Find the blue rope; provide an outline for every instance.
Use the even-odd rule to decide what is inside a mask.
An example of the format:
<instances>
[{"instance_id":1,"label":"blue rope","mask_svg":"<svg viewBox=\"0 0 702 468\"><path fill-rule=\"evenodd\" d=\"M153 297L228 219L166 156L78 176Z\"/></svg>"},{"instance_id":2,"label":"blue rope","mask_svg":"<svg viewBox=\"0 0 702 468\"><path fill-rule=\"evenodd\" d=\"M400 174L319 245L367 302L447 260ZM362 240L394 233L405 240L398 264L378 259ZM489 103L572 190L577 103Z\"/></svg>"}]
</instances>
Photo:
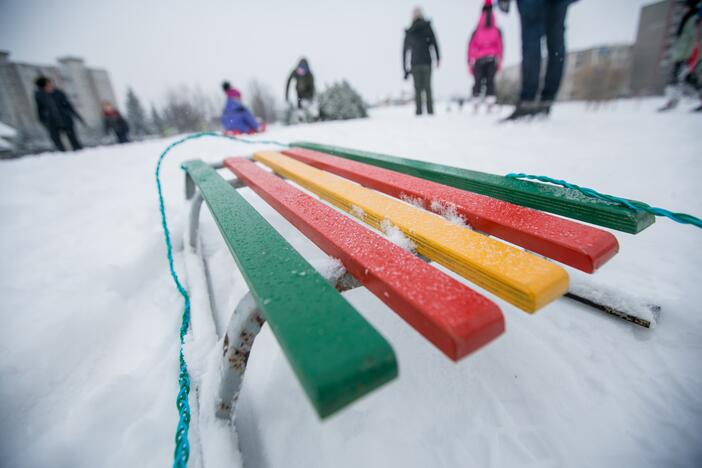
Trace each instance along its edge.
<instances>
[{"instance_id":1,"label":"blue rope","mask_svg":"<svg viewBox=\"0 0 702 468\"><path fill-rule=\"evenodd\" d=\"M685 224L690 224L702 229L702 219L696 217L685 213L672 212L662 208L653 207L644 203L601 193L589 188L579 186L560 179L554 179L546 176L530 175L522 173L509 173L505 177L517 179L529 179L559 185L574 190L578 191L590 197L617 204L628 208L635 211L644 211L653 215L666 217L678 223Z\"/></svg>"},{"instance_id":2,"label":"blue rope","mask_svg":"<svg viewBox=\"0 0 702 468\"><path fill-rule=\"evenodd\" d=\"M180 295L184 298L184 305L179 336L180 340L179 359L179 390L176 401L176 405L179 413L179 419L175 435L174 468L186 468L190 453L190 446L188 436L191 415L189 403L190 381L187 365L184 356L184 340L190 325L190 309L191 305L189 294L181 282L174 268L173 251L171 238L168 226L160 176L160 170L163 159L174 147L191 140L207 137L225 138L234 141L250 144L270 144L287 147L289 145L269 140L256 140L227 135L216 132L201 132L186 136L170 144L161 154L158 160L155 173L161 219L167 251L167 255L170 274Z\"/></svg>"}]
</instances>

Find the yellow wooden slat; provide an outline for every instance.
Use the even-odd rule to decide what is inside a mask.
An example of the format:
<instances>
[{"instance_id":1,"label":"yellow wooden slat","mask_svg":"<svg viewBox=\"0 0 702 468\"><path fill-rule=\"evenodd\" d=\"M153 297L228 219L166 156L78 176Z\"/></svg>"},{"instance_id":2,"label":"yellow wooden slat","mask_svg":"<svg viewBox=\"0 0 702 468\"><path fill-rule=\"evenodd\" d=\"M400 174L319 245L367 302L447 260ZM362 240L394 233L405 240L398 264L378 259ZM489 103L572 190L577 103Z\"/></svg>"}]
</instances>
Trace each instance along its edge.
<instances>
[{"instance_id":1,"label":"yellow wooden slat","mask_svg":"<svg viewBox=\"0 0 702 468\"><path fill-rule=\"evenodd\" d=\"M564 269L543 259L450 222L439 216L389 197L332 174L312 167L276 152L256 152L253 158L266 165L280 175L290 179L379 230L384 221L388 221L400 230L416 244L418 252L441 264L525 311L533 312L564 294L568 286L568 275Z\"/></svg>"}]
</instances>

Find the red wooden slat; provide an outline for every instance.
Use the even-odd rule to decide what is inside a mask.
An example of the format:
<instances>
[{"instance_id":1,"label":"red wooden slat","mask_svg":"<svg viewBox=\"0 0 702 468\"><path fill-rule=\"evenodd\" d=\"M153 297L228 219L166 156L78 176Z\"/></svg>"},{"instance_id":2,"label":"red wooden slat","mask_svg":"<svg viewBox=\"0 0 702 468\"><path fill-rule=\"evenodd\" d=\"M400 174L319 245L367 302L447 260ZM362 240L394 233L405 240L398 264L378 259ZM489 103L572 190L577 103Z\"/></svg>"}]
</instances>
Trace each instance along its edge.
<instances>
[{"instance_id":1,"label":"red wooden slat","mask_svg":"<svg viewBox=\"0 0 702 468\"><path fill-rule=\"evenodd\" d=\"M295 148L282 151L287 155L307 164L336 174L392 196L409 200L420 204L425 208L439 213L449 207L468 222L473 229L499 238L586 272L592 273L617 253L619 248L617 240L613 235L603 230L554 216L540 211L484 196L393 171L306 149Z\"/></svg>"},{"instance_id":2,"label":"red wooden slat","mask_svg":"<svg viewBox=\"0 0 702 468\"><path fill-rule=\"evenodd\" d=\"M330 256L340 259L346 269L366 287L427 339L453 360L457 360L486 344L501 334L505 328L503 316L498 306L488 299L341 213L297 189L280 178L264 170L245 158L227 158L224 163L234 174Z\"/></svg>"}]
</instances>

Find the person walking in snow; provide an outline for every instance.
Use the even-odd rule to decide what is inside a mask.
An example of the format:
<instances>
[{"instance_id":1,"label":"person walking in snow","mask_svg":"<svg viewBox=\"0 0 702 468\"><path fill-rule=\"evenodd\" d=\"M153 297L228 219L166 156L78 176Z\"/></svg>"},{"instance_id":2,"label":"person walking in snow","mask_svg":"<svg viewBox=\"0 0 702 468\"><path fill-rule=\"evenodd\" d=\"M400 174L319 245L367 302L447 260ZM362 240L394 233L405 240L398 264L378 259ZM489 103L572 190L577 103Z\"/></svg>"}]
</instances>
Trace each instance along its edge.
<instances>
[{"instance_id":1,"label":"person walking in snow","mask_svg":"<svg viewBox=\"0 0 702 468\"><path fill-rule=\"evenodd\" d=\"M517 0L520 17L522 42L521 87L520 100L512 114L504 120L509 121L518 120L539 115L549 115L554 100L560 87L566 54L565 35L565 21L568 8L575 0ZM545 35L548 54L546 71L539 98L541 67L541 42ZM510 0L498 0L500 9L506 13L510 10Z\"/></svg>"},{"instance_id":2,"label":"person walking in snow","mask_svg":"<svg viewBox=\"0 0 702 468\"><path fill-rule=\"evenodd\" d=\"M671 79L665 91L668 99L665 105L657 110L661 112L676 108L683 93L683 88L687 86L701 92L700 61L700 17L702 10L702 2L695 0L686 2L688 10L683 16L678 28L672 54L673 66ZM694 110L702 112L702 105Z\"/></svg>"},{"instance_id":3,"label":"person walking in snow","mask_svg":"<svg viewBox=\"0 0 702 468\"><path fill-rule=\"evenodd\" d=\"M481 97L484 89L489 113L496 101L495 76L500 69L503 56L503 43L501 31L496 25L492 5L492 0L485 0L478 26L474 31L469 42L467 55L469 71L474 77L474 85L472 91L476 113L479 106Z\"/></svg>"},{"instance_id":4,"label":"person walking in snow","mask_svg":"<svg viewBox=\"0 0 702 468\"><path fill-rule=\"evenodd\" d=\"M54 86L53 82L48 78L44 76L40 76L35 81L36 90L34 95L37 108L38 119L47 130L52 141L56 149L62 152L66 150L62 140L62 134L66 135L74 151L82 149L82 146L75 132L73 119L75 118L84 123L83 119L75 109L64 92Z\"/></svg>"},{"instance_id":5,"label":"person walking in snow","mask_svg":"<svg viewBox=\"0 0 702 468\"><path fill-rule=\"evenodd\" d=\"M111 132L114 132L118 143L121 144L129 142L128 136L129 130L129 126L127 122L118 111L114 108L110 102L104 101L102 104L102 111L103 127L105 135L107 135Z\"/></svg>"},{"instance_id":6,"label":"person walking in snow","mask_svg":"<svg viewBox=\"0 0 702 468\"><path fill-rule=\"evenodd\" d=\"M421 115L423 109L422 94L425 98L427 114L433 114L433 100L431 87L432 61L430 49L434 49L437 67L440 65L440 56L438 44L430 22L424 19L421 8L414 8L413 13L413 20L411 25L405 32L402 60L405 80L412 74L415 92L416 115ZM407 64L408 53L411 57L409 68Z\"/></svg>"},{"instance_id":7,"label":"person walking in snow","mask_svg":"<svg viewBox=\"0 0 702 468\"><path fill-rule=\"evenodd\" d=\"M290 74L287 81L285 91L285 98L286 102L289 102L289 90L291 82L295 79L295 86L297 97L297 108L302 109L305 104L309 104L314 98L315 94L315 87L314 76L311 71L309 64L306 58L301 58L295 69Z\"/></svg>"},{"instance_id":8,"label":"person walking in snow","mask_svg":"<svg viewBox=\"0 0 702 468\"><path fill-rule=\"evenodd\" d=\"M265 124L259 123L251 113L241 102L241 94L237 89L232 87L229 82L225 81L222 85L223 90L226 96L226 101L221 118L221 123L226 133L233 134L249 134L265 131Z\"/></svg>"}]
</instances>

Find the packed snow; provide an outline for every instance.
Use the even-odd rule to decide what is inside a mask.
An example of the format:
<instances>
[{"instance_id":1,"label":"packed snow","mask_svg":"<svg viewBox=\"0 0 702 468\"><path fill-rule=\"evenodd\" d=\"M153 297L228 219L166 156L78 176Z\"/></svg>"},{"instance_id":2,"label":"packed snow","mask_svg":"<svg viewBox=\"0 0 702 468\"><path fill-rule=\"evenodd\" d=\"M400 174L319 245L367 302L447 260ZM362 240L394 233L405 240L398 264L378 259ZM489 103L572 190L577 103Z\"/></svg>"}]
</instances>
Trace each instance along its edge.
<instances>
[{"instance_id":1,"label":"packed snow","mask_svg":"<svg viewBox=\"0 0 702 468\"><path fill-rule=\"evenodd\" d=\"M409 252L414 253L416 252L416 246L414 242L403 233L400 229L393 225L390 220L384 219L380 226L381 230L390 241L396 245Z\"/></svg>"},{"instance_id":2,"label":"packed snow","mask_svg":"<svg viewBox=\"0 0 702 468\"><path fill-rule=\"evenodd\" d=\"M359 287L343 294L389 341L397 353L401 376L322 423L317 417L266 324L254 344L235 416L236 431L213 416L223 337L232 311L248 289L206 208L202 211L197 255L185 240L188 216L180 163L197 157L212 162L266 148L204 138L175 148L162 170L168 217L176 247L175 262L193 297L193 324L186 351L192 378L191 466L196 467L444 467L619 467L702 466L702 275L701 230L662 219L638 236L616 233L621 252L592 277L608 291L654 302L663 309L655 329L645 329L563 298L531 316L482 290L502 308L508 328L502 337L458 363L451 362L367 290ZM53 153L0 162L1 257L0 282L0 467L159 467L171 464L177 415L178 332L183 303L168 274L154 181L156 157L176 137L64 154ZM475 115L438 105L438 116L415 118L410 107L373 110L369 119L272 128L265 137L282 141L307 140L405 156L499 174L518 172L546 175L678 211L702 215L700 116L682 111L655 114L659 100L619 101L615 107L592 113L579 103L557 105L550 121L497 125L497 115ZM243 195L319 270L334 278L344 271L247 188ZM569 269L576 283L588 276Z\"/></svg>"}]
</instances>

